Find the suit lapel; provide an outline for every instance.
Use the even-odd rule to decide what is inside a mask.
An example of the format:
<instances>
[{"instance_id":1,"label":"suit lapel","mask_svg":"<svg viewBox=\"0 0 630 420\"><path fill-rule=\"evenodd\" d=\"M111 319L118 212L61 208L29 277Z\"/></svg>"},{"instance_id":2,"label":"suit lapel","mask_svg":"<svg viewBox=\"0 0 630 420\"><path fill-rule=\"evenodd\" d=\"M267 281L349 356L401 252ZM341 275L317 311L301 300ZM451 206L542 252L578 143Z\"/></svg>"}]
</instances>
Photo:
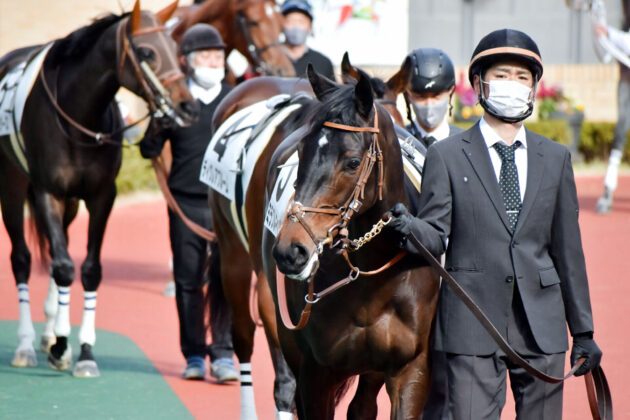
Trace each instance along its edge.
<instances>
[{"instance_id":1,"label":"suit lapel","mask_svg":"<svg viewBox=\"0 0 630 420\"><path fill-rule=\"evenodd\" d=\"M527 216L532 208L539 189L544 174L543 155L541 145L542 139L538 136L527 130L526 129L527 147L527 184L522 207L515 230L515 236L525 222Z\"/></svg>"},{"instance_id":2,"label":"suit lapel","mask_svg":"<svg viewBox=\"0 0 630 420\"><path fill-rule=\"evenodd\" d=\"M472 129L468 131L468 136L463 137L463 151L481 182L494 207L507 230L510 231L510 227L504 203L487 147L477 123Z\"/></svg>"}]
</instances>

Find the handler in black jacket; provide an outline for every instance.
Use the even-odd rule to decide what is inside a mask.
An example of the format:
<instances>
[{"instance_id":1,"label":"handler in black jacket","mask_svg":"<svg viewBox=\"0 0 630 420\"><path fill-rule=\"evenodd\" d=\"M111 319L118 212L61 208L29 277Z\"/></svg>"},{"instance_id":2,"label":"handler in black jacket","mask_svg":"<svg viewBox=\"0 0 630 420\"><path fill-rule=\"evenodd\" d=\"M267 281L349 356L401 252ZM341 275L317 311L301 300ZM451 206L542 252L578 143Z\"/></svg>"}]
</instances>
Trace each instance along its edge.
<instances>
[{"instance_id":1,"label":"handler in black jacket","mask_svg":"<svg viewBox=\"0 0 630 420\"><path fill-rule=\"evenodd\" d=\"M212 135L212 120L214 111L221 100L232 88L223 81L225 74L225 45L216 29L206 24L197 24L188 29L182 39L181 46L182 64L187 73L190 93L198 100L200 107L199 120L189 127L158 131L151 125L140 145L142 157L151 158L159 156L166 140L170 138L172 153L172 164L168 182L168 186L182 210L191 220L205 228L212 229L212 218L207 199L208 195L207 186L198 180L203 157ZM205 375L205 356L209 352L212 363L211 374L220 381L238 380L238 373L234 366L230 332L231 324L228 313L223 316L221 322L211 316L213 341L211 347L206 348L206 332L204 326L204 301L202 288L204 281L204 264L208 250L207 241L193 233L176 214L169 209L169 223L175 285L177 309L179 318L181 350L187 362L183 375L187 379L203 379ZM212 273L218 273L218 267L211 267ZM221 285L213 283L211 289L215 288Z\"/></svg>"},{"instance_id":2,"label":"handler in black jacket","mask_svg":"<svg viewBox=\"0 0 630 420\"><path fill-rule=\"evenodd\" d=\"M483 310L516 351L539 370L555 376L562 376L567 348L567 323L573 339L571 363L584 356L586 361L576 374L583 374L599 364L602 353L593 339L593 324L585 265L578 222L578 204L570 154L567 148L525 129L522 121L532 113L536 84L543 72L542 62L537 45L527 34L516 30L502 29L491 33L481 40L473 54L469 69L469 78L485 111L483 119L469 130L433 144L427 151L418 215L414 217L399 203L391 211L398 218L389 224L401 234L402 243L409 252L417 252L406 239L411 232L436 256L446 251L445 267ZM518 419L562 419L562 384L549 384L535 378L510 361L468 309L447 286L442 285L435 329L435 349L447 353L450 417L459 420L499 419L505 401L506 375L509 371Z\"/></svg>"}]
</instances>

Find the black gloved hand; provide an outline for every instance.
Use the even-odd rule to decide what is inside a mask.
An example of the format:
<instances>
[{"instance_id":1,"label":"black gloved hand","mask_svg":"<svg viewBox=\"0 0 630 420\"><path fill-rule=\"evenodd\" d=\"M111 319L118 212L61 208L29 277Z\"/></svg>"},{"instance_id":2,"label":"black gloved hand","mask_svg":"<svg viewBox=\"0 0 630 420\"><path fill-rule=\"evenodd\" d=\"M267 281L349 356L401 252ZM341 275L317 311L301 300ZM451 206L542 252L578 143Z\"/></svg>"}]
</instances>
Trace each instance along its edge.
<instances>
[{"instance_id":1,"label":"black gloved hand","mask_svg":"<svg viewBox=\"0 0 630 420\"><path fill-rule=\"evenodd\" d=\"M401 237L407 237L411 233L411 229L414 217L409 212L405 205L401 203L396 203L389 212L385 213L387 217L391 216L395 218L387 225L392 229L401 235Z\"/></svg>"},{"instance_id":2,"label":"black gloved hand","mask_svg":"<svg viewBox=\"0 0 630 420\"><path fill-rule=\"evenodd\" d=\"M571 366L575 365L578 359L584 357L585 360L581 367L576 371L574 376L581 376L585 374L598 366L599 366L602 356L602 352L592 337L592 333L584 333L582 334L578 334L573 337L573 344L570 358Z\"/></svg>"}]
</instances>

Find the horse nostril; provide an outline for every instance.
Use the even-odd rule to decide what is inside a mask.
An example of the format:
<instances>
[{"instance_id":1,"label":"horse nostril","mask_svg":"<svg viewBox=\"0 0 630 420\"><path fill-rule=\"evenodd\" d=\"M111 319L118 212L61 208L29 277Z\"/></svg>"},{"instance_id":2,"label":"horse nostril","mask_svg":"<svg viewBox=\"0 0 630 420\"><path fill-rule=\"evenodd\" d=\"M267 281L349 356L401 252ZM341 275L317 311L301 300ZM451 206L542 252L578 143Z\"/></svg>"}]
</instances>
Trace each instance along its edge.
<instances>
[{"instance_id":1,"label":"horse nostril","mask_svg":"<svg viewBox=\"0 0 630 420\"><path fill-rule=\"evenodd\" d=\"M273 256L277 263L280 270L285 273L296 273L301 271L309 259L308 252L305 246L300 243L293 242L287 247L275 245L272 251Z\"/></svg>"},{"instance_id":2,"label":"horse nostril","mask_svg":"<svg viewBox=\"0 0 630 420\"><path fill-rule=\"evenodd\" d=\"M294 266L301 268L308 262L308 251L305 246L298 242L299 243L292 243L290 250L291 258L293 261Z\"/></svg>"}]
</instances>

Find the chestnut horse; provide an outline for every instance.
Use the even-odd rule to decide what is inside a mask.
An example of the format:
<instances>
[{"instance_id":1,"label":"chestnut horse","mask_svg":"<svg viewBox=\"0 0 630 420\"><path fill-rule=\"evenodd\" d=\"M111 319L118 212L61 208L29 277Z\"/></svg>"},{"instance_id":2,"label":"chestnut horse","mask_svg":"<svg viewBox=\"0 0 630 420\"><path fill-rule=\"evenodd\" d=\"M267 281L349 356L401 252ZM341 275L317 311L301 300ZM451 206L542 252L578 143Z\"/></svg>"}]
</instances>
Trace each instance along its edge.
<instances>
[{"instance_id":1,"label":"chestnut horse","mask_svg":"<svg viewBox=\"0 0 630 420\"><path fill-rule=\"evenodd\" d=\"M73 373L80 377L100 375L92 351L96 337L94 325L97 289L102 278L100 252L107 221L116 195L115 179L120 167L123 124L114 96L122 85L147 101L154 116L165 122L172 120L186 125L196 117L198 106L189 93L177 60L175 42L164 33L164 24L174 7L169 7L156 14L141 10L137 0L132 13L107 16L45 46L26 47L12 52L0 59L0 111L11 120L0 121L0 158L0 198L4 223L12 242L11 261L20 301L19 342L12 364L16 366L33 366L38 362L33 346L35 334L31 320L28 287L31 257L24 238L23 221L23 204L28 198L44 258L47 246L51 259L51 285L44 310L48 319L41 345L44 351L50 350L48 361L53 368L63 371L72 365L72 354L68 339L70 333L69 300L75 269L67 249L68 239L67 228L77 214L79 200L84 200L89 214L87 256L81 267L81 280L84 288L85 308L79 335L81 352Z\"/></svg>"},{"instance_id":2,"label":"chestnut horse","mask_svg":"<svg viewBox=\"0 0 630 420\"><path fill-rule=\"evenodd\" d=\"M179 43L186 29L197 23L207 23L213 25L220 33L227 46L226 53L229 54L234 48L245 56L256 72L260 74L291 77L295 75L294 68L281 39L283 17L274 0L206 0L201 4L178 8L175 15L178 20L171 33L172 37Z\"/></svg>"},{"instance_id":3,"label":"chestnut horse","mask_svg":"<svg viewBox=\"0 0 630 420\"><path fill-rule=\"evenodd\" d=\"M293 131L300 112L295 111L278 128L256 163L251 179L256 180L247 187L243 213L247 218L244 230L234 215L232 204L220 194L211 190L210 198L220 250L223 283L226 295L234 314L234 346L243 371L249 376L248 367L253 349L253 334L255 326L250 317L249 308L251 272L253 268L259 280L257 284L259 310L267 335L276 375L274 396L279 415L290 415L294 408L294 379L280 351L277 339L275 309L262 264L261 244L263 227L264 186L262 180L266 177L271 156L283 139ZM218 127L232 115L250 105L279 94L294 94L298 92L313 92L307 80L270 77L262 77L247 81L236 87L216 109L214 121ZM405 66L385 83L372 80L375 89L384 97L393 98L405 88L410 75L411 66ZM241 384L242 418L256 418L250 377ZM345 55L342 65L343 79L355 84L358 73ZM396 113L395 102L391 99L386 105ZM241 239L238 232L245 230L249 235L248 239ZM359 384L359 395L364 388L364 375Z\"/></svg>"}]
</instances>

